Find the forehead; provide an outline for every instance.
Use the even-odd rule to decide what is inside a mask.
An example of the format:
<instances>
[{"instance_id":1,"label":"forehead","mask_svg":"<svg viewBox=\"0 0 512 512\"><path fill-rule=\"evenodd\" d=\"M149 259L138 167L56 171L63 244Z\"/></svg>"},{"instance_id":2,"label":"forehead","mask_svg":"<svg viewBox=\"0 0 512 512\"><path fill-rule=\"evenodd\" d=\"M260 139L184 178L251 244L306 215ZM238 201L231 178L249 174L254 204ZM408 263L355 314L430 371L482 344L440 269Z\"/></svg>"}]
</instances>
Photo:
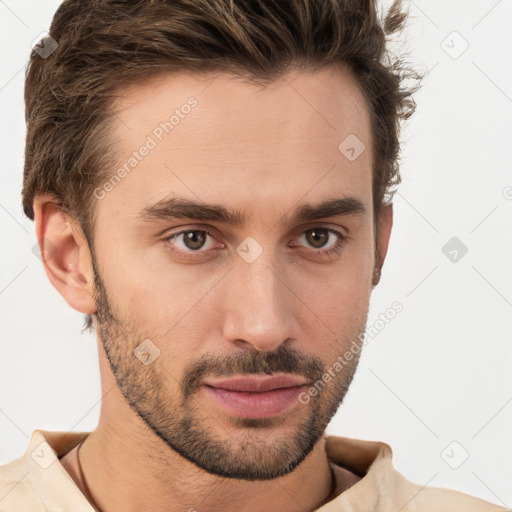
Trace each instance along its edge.
<instances>
[{"instance_id":1,"label":"forehead","mask_svg":"<svg viewBox=\"0 0 512 512\"><path fill-rule=\"evenodd\" d=\"M344 68L332 67L316 71L293 71L274 82L261 86L228 74L196 74L176 73L163 75L124 90L112 109L115 114L112 135L119 157L118 165L113 174L123 168L121 180L117 178L99 207L104 210L121 207L133 216L142 208L171 194L217 203L234 202L237 197L241 204L254 203L256 198L267 199L259 205L263 208L281 202L286 195L293 204L307 192L312 201L331 195L371 196L371 137L369 113L362 93L354 77Z\"/></svg>"}]
</instances>

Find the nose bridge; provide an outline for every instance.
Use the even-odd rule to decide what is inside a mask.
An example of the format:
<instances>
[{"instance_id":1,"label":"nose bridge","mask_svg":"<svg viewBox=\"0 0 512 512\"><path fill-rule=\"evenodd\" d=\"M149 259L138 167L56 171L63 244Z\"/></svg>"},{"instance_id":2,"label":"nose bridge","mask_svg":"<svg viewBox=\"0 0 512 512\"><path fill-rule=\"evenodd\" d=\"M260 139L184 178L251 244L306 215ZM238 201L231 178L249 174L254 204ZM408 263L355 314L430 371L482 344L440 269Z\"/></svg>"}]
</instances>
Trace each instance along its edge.
<instances>
[{"instance_id":1,"label":"nose bridge","mask_svg":"<svg viewBox=\"0 0 512 512\"><path fill-rule=\"evenodd\" d=\"M283 282L285 277L280 275L280 267L276 265L274 256L270 251L266 251L250 263L241 258L235 262L235 267L231 273L226 308L226 313L224 327L224 335L227 340L239 343L245 342L250 344L260 351L272 351L289 338L296 337L296 321L293 312L293 305L292 296Z\"/></svg>"}]
</instances>

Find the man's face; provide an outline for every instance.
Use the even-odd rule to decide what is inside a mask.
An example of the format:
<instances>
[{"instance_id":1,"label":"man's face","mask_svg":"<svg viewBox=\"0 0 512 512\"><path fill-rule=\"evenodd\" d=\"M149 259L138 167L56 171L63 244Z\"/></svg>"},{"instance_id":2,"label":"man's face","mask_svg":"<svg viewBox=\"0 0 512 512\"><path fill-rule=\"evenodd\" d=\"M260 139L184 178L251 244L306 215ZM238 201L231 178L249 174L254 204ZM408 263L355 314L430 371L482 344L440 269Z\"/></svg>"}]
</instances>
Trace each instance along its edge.
<instances>
[{"instance_id":1,"label":"man's face","mask_svg":"<svg viewBox=\"0 0 512 512\"><path fill-rule=\"evenodd\" d=\"M365 329L374 263L374 240L370 128L368 112L354 79L345 71L328 69L315 73L295 72L263 89L226 75L197 78L184 74L168 76L130 89L115 107L117 113L113 133L125 171L97 192L94 244L98 311L96 326L118 384L126 400L152 431L181 455L211 473L233 478L270 479L291 472L314 447L343 399L357 366L358 353L339 370L335 364ZM313 219L309 210L300 218L294 215L303 207L352 197L344 212L336 207ZM213 214L206 204L237 213L239 222ZM167 200L196 202L204 208L186 212ZM307 392L317 382L317 394ZM322 377L330 369L335 378Z\"/></svg>"}]
</instances>

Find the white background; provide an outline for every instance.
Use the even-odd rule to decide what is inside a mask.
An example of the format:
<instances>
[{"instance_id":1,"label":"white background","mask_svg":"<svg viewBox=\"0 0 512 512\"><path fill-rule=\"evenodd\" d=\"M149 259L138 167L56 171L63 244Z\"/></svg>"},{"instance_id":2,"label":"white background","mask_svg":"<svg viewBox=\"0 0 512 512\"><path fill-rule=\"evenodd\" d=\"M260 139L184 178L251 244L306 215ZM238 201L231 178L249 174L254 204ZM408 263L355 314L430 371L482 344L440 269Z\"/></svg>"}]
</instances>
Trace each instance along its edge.
<instances>
[{"instance_id":1,"label":"white background","mask_svg":"<svg viewBox=\"0 0 512 512\"><path fill-rule=\"evenodd\" d=\"M430 70L423 88L416 96L418 110L403 133L402 173L404 179L395 198L395 222L383 277L372 298L368 326L397 299L405 309L367 344L351 389L327 433L387 442L393 447L395 467L410 480L427 485L454 488L512 508L512 387L511 382L512 234L512 65L512 1L450 1L412 2L409 28L398 39L405 42L412 61L422 71ZM71 309L51 286L32 248L36 242L33 223L23 216L20 198L25 134L23 107L24 68L33 40L48 27L59 1L0 0L0 105L1 109L0 266L0 465L24 454L33 429L91 431L99 418L100 386L95 338L90 334L80 334L83 316ZM444 255L441 249L454 235L468 247L468 252L455 264ZM466 450L470 457L457 469L450 468L462 460ZM459 56L466 43L470 46Z\"/></svg>"}]
</instances>

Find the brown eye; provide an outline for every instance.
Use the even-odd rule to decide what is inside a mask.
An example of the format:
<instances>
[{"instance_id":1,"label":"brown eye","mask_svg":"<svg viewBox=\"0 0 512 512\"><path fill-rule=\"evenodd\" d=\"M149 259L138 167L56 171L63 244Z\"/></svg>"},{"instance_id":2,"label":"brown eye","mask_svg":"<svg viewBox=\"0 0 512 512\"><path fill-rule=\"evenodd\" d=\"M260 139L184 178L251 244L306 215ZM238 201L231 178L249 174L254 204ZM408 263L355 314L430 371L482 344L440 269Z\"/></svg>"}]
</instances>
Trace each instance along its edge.
<instances>
[{"instance_id":1,"label":"brown eye","mask_svg":"<svg viewBox=\"0 0 512 512\"><path fill-rule=\"evenodd\" d=\"M340 253L349 237L336 229L325 227L315 227L303 231L297 239L301 242L298 244L294 243L293 246L298 246L309 248L314 255L322 256L332 256Z\"/></svg>"},{"instance_id":2,"label":"brown eye","mask_svg":"<svg viewBox=\"0 0 512 512\"><path fill-rule=\"evenodd\" d=\"M215 244L215 239L210 231L194 229L195 230L184 230L166 237L166 241L172 243L177 249L179 251L191 253L195 252L202 253L206 252L208 249L212 249Z\"/></svg>"},{"instance_id":3,"label":"brown eye","mask_svg":"<svg viewBox=\"0 0 512 512\"><path fill-rule=\"evenodd\" d=\"M324 246L328 242L331 235L328 229L324 228L315 228L309 230L305 232L305 236L306 240L312 247L316 248L320 248Z\"/></svg>"},{"instance_id":4,"label":"brown eye","mask_svg":"<svg viewBox=\"0 0 512 512\"><path fill-rule=\"evenodd\" d=\"M196 250L202 248L206 241L206 233L201 231L189 231L183 233L183 241L186 247L192 250Z\"/></svg>"}]
</instances>

